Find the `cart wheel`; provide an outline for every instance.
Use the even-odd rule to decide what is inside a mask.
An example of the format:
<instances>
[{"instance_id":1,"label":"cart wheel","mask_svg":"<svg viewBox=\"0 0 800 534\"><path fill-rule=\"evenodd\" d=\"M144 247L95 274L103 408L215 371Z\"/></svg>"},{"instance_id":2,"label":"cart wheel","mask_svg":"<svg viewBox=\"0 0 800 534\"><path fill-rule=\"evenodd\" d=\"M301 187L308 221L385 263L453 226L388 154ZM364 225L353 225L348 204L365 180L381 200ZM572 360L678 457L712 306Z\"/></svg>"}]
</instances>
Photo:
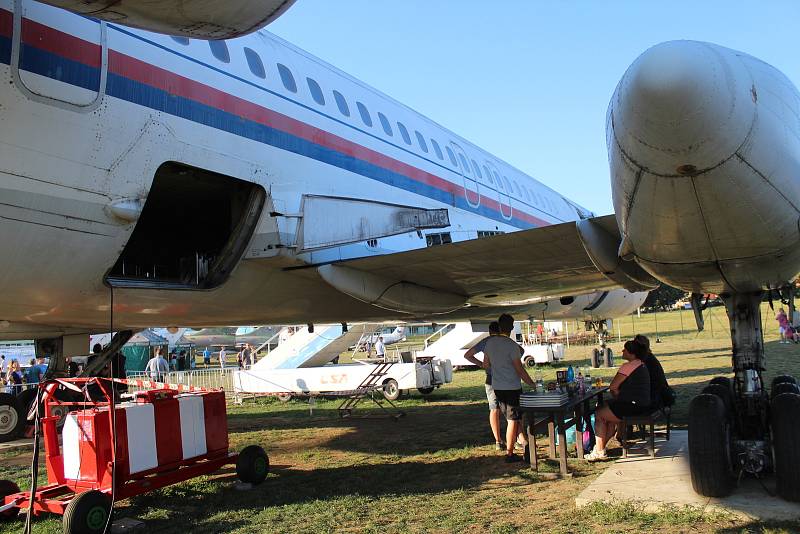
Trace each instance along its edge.
<instances>
[{"instance_id":1,"label":"cart wheel","mask_svg":"<svg viewBox=\"0 0 800 534\"><path fill-rule=\"evenodd\" d=\"M25 414L23 414L20 406L15 397L6 393L0 393L0 443L14 440L20 436L25 424Z\"/></svg>"},{"instance_id":2,"label":"cart wheel","mask_svg":"<svg viewBox=\"0 0 800 534\"><path fill-rule=\"evenodd\" d=\"M535 360L533 356L529 356L525 358L524 362L527 367L531 368L535 368L536 364Z\"/></svg>"},{"instance_id":3,"label":"cart wheel","mask_svg":"<svg viewBox=\"0 0 800 534\"><path fill-rule=\"evenodd\" d=\"M109 518L110 510L110 501L107 495L97 490L92 490L77 494L70 502L66 508L63 518L63 534L100 534L104 532Z\"/></svg>"},{"instance_id":4,"label":"cart wheel","mask_svg":"<svg viewBox=\"0 0 800 534\"><path fill-rule=\"evenodd\" d=\"M243 482L253 484L260 484L267 476L269 469L269 458L262 447L255 445L251 445L244 448L239 455L236 464L236 470L238 478Z\"/></svg>"},{"instance_id":5,"label":"cart wheel","mask_svg":"<svg viewBox=\"0 0 800 534\"><path fill-rule=\"evenodd\" d=\"M423 395L428 395L432 393L435 389L435 387L425 387L421 388L417 388L419 392Z\"/></svg>"},{"instance_id":6,"label":"cart wheel","mask_svg":"<svg viewBox=\"0 0 800 534\"><path fill-rule=\"evenodd\" d=\"M8 480L0 480L0 505L2 505L5 497L20 492L20 490L17 484ZM0 513L0 520L15 518L18 513L18 508L13 508Z\"/></svg>"},{"instance_id":7,"label":"cart wheel","mask_svg":"<svg viewBox=\"0 0 800 534\"><path fill-rule=\"evenodd\" d=\"M383 384L383 393L384 397L388 400L393 401L397 400L401 396L401 391L398 384L396 380L392 379L387 379Z\"/></svg>"},{"instance_id":8,"label":"cart wheel","mask_svg":"<svg viewBox=\"0 0 800 534\"><path fill-rule=\"evenodd\" d=\"M292 399L292 395L289 393L281 393L276 395L277 399L282 403L287 403Z\"/></svg>"}]
</instances>

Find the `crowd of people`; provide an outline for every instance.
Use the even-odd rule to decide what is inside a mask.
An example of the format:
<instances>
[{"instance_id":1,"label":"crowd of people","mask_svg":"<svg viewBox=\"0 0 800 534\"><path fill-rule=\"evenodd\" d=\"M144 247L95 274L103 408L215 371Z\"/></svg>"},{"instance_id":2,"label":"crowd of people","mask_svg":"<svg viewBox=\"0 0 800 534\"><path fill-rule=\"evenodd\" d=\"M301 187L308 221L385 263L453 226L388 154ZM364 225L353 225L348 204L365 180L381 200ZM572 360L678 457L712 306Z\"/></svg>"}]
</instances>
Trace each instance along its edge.
<instances>
[{"instance_id":1,"label":"crowd of people","mask_svg":"<svg viewBox=\"0 0 800 534\"><path fill-rule=\"evenodd\" d=\"M5 355L0 355L0 383L3 387L0 390L14 395L18 394L25 388L32 387L43 379L47 369L47 364L45 358L32 358L29 362L28 367L23 368L17 359L11 359L7 361Z\"/></svg>"},{"instance_id":2,"label":"crowd of people","mask_svg":"<svg viewBox=\"0 0 800 534\"><path fill-rule=\"evenodd\" d=\"M523 382L534 388L535 384L520 360L525 350L511 338L515 320L511 316L503 313L498 320L489 325L489 336L467 351L465 358L486 371L485 389L489 408L489 422L497 449L505 451L505 462L515 462L523 460L516 452L527 448L527 437L522 430L520 400ZM595 415L595 444L593 449L585 458L591 461L602 460L607 457L606 447L609 441L620 429L623 417L645 414L674 402L673 393L667 382L662 366L651 350L648 338L642 335L638 335L625 343L622 356L625 361L612 380L609 389L612 398L598 409ZM508 421L505 436L501 432L501 417ZM477 355L482 353L483 358L478 360Z\"/></svg>"}]
</instances>

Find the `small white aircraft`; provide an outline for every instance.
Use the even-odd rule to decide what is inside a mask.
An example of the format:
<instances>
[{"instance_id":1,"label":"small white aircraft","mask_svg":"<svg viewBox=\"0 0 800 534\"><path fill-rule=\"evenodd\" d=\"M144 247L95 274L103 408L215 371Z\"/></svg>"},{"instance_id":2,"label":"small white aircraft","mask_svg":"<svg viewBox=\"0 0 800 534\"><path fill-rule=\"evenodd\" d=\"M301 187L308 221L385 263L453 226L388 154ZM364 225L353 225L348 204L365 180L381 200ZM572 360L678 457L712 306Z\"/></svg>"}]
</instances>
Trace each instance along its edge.
<instances>
[{"instance_id":1,"label":"small white aircraft","mask_svg":"<svg viewBox=\"0 0 800 534\"><path fill-rule=\"evenodd\" d=\"M660 44L643 53L624 75L609 105L607 135L615 215L598 217L468 141L322 61L262 30L233 40L202 41L193 37L223 38L242 34L280 14L289 2L188 2L168 0L142 14L135 4L53 0L53 4L110 19L102 21L29 0L0 0L0 250L14 252L0 255L0 339L34 338L55 348L52 373L63 372L63 355L85 344L87 332L141 328L157 323L201 326L390 320L492 320L501 312L540 318L550 302L600 304L612 290L632 292L631 302L662 281L695 293L719 293L731 319L734 376L694 399L690 411L690 446L694 488L709 497L732 492L737 471L757 473L774 467L781 496L800 501L799 451L793 433L800 425L800 395L788 386L766 392L759 303L764 289L782 287L800 271L800 122L800 95L780 71L746 54L707 43L682 41ZM0 439L8 435L16 414L0 405Z\"/></svg>"}]
</instances>

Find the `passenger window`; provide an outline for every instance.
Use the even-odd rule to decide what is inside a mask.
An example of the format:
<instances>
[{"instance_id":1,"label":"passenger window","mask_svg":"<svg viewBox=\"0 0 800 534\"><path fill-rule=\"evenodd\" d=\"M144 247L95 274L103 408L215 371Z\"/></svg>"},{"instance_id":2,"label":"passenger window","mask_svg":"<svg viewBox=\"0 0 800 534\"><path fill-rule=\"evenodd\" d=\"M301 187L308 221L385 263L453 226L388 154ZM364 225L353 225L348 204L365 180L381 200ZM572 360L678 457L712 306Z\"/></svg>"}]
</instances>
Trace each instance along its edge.
<instances>
[{"instance_id":1,"label":"passenger window","mask_svg":"<svg viewBox=\"0 0 800 534\"><path fill-rule=\"evenodd\" d=\"M468 163L463 155L459 153L458 155L462 165L462 172L465 174L471 174L469 163Z\"/></svg>"},{"instance_id":2,"label":"passenger window","mask_svg":"<svg viewBox=\"0 0 800 534\"><path fill-rule=\"evenodd\" d=\"M349 117L350 113L348 105L343 95L334 89L333 93L337 106L339 110L344 116Z\"/></svg>"},{"instance_id":3,"label":"passenger window","mask_svg":"<svg viewBox=\"0 0 800 534\"><path fill-rule=\"evenodd\" d=\"M513 189L511 185L511 184L507 178L508 177L503 176L502 178L505 185L506 190L509 194L513 194Z\"/></svg>"},{"instance_id":4,"label":"passenger window","mask_svg":"<svg viewBox=\"0 0 800 534\"><path fill-rule=\"evenodd\" d=\"M408 131L405 126L401 123L397 121L397 125L403 139L406 143L406 144L411 145L411 139Z\"/></svg>"},{"instance_id":5,"label":"passenger window","mask_svg":"<svg viewBox=\"0 0 800 534\"><path fill-rule=\"evenodd\" d=\"M384 131L388 136L393 136L393 132L390 124L388 120L385 115L380 112L378 112L378 116Z\"/></svg>"},{"instance_id":6,"label":"passenger window","mask_svg":"<svg viewBox=\"0 0 800 534\"><path fill-rule=\"evenodd\" d=\"M245 47L244 49L244 53L251 73L259 78L264 79L266 78L266 74L265 69L260 57L256 52L249 48Z\"/></svg>"},{"instance_id":7,"label":"passenger window","mask_svg":"<svg viewBox=\"0 0 800 534\"><path fill-rule=\"evenodd\" d=\"M494 185L494 181L490 172L486 166L484 164L483 169L483 170L486 175L488 179L490 184Z\"/></svg>"},{"instance_id":8,"label":"passenger window","mask_svg":"<svg viewBox=\"0 0 800 534\"><path fill-rule=\"evenodd\" d=\"M504 186L498 173L494 172L493 174L495 179L495 181L499 190L505 190L505 186Z\"/></svg>"},{"instance_id":9,"label":"passenger window","mask_svg":"<svg viewBox=\"0 0 800 534\"><path fill-rule=\"evenodd\" d=\"M438 158L438 159L443 160L443 154L440 147L437 142L433 139L431 139L431 143Z\"/></svg>"},{"instance_id":10,"label":"passenger window","mask_svg":"<svg viewBox=\"0 0 800 534\"><path fill-rule=\"evenodd\" d=\"M185 37L177 36L170 36L172 40L184 46L188 46L190 43L189 39Z\"/></svg>"},{"instance_id":11,"label":"passenger window","mask_svg":"<svg viewBox=\"0 0 800 534\"><path fill-rule=\"evenodd\" d=\"M325 99L322 91L320 86L315 80L311 78L307 78L307 84L311 95L315 102L321 106L325 106Z\"/></svg>"},{"instance_id":12,"label":"passenger window","mask_svg":"<svg viewBox=\"0 0 800 534\"><path fill-rule=\"evenodd\" d=\"M526 200L526 201L530 202L531 199L530 198L527 187L523 185L522 188L523 193Z\"/></svg>"},{"instance_id":13,"label":"passenger window","mask_svg":"<svg viewBox=\"0 0 800 534\"><path fill-rule=\"evenodd\" d=\"M289 91L293 93L297 93L297 86L293 75L289 68L279 63L277 65L282 82L285 88Z\"/></svg>"},{"instance_id":14,"label":"passenger window","mask_svg":"<svg viewBox=\"0 0 800 534\"><path fill-rule=\"evenodd\" d=\"M515 180L513 183L515 189L517 193L518 198L522 199L522 193L518 184Z\"/></svg>"},{"instance_id":15,"label":"passenger window","mask_svg":"<svg viewBox=\"0 0 800 534\"><path fill-rule=\"evenodd\" d=\"M476 176L480 179L482 179L483 178L478 165L477 164L474 160L471 160L472 166Z\"/></svg>"},{"instance_id":16,"label":"passenger window","mask_svg":"<svg viewBox=\"0 0 800 534\"><path fill-rule=\"evenodd\" d=\"M226 43L223 41L217 40L209 41L209 46L211 51L215 58L224 63L230 63L230 57L228 49Z\"/></svg>"},{"instance_id":17,"label":"passenger window","mask_svg":"<svg viewBox=\"0 0 800 534\"><path fill-rule=\"evenodd\" d=\"M452 150L449 146L445 146L449 158L453 166L458 166L455 156Z\"/></svg>"},{"instance_id":18,"label":"passenger window","mask_svg":"<svg viewBox=\"0 0 800 534\"><path fill-rule=\"evenodd\" d=\"M356 102L359 113L361 117L362 121L366 126L371 127L373 126L373 122L370 115L368 110L364 104L360 102Z\"/></svg>"},{"instance_id":19,"label":"passenger window","mask_svg":"<svg viewBox=\"0 0 800 534\"><path fill-rule=\"evenodd\" d=\"M428 153L429 151L427 145L423 136L417 131L415 131L415 135L420 146L420 148L424 151L422 152Z\"/></svg>"}]
</instances>

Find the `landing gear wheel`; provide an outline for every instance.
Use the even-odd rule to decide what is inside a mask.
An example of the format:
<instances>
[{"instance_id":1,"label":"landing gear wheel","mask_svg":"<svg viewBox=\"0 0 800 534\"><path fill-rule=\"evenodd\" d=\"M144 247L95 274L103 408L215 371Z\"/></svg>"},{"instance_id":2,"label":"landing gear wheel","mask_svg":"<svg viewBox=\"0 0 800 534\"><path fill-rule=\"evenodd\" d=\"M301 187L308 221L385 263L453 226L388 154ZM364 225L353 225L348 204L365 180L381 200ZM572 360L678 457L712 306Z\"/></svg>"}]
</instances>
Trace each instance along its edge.
<instances>
[{"instance_id":1,"label":"landing gear wheel","mask_svg":"<svg viewBox=\"0 0 800 534\"><path fill-rule=\"evenodd\" d=\"M428 395L432 393L435 389L435 387L425 387L421 388L417 388L419 392L423 395Z\"/></svg>"},{"instance_id":2,"label":"landing gear wheel","mask_svg":"<svg viewBox=\"0 0 800 534\"><path fill-rule=\"evenodd\" d=\"M92 490L77 494L67 506L63 518L63 534L102 534L105 530L110 514L110 501L107 495L97 490Z\"/></svg>"},{"instance_id":3,"label":"landing gear wheel","mask_svg":"<svg viewBox=\"0 0 800 534\"><path fill-rule=\"evenodd\" d=\"M596 348L595 347L592 351L591 358L591 364L593 368L599 368L601 365L600 350Z\"/></svg>"},{"instance_id":4,"label":"landing gear wheel","mask_svg":"<svg viewBox=\"0 0 800 534\"><path fill-rule=\"evenodd\" d=\"M0 480L0 505L2 505L5 497L20 492L20 490L17 484L8 480ZM13 508L0 513L0 521L14 518L18 514L19 508Z\"/></svg>"},{"instance_id":5,"label":"landing gear wheel","mask_svg":"<svg viewBox=\"0 0 800 534\"><path fill-rule=\"evenodd\" d=\"M785 500L796 502L800 502L800 449L798 445L800 441L800 395L793 393L783 393L773 397L771 404L771 419L772 437L777 493Z\"/></svg>"},{"instance_id":6,"label":"landing gear wheel","mask_svg":"<svg viewBox=\"0 0 800 534\"><path fill-rule=\"evenodd\" d=\"M525 366L529 367L530 368L535 368L536 364L535 359L531 356L529 356L525 358L524 362Z\"/></svg>"},{"instance_id":7,"label":"landing gear wheel","mask_svg":"<svg viewBox=\"0 0 800 534\"><path fill-rule=\"evenodd\" d=\"M779 383L773 386L771 393L773 398L785 393L791 393L800 394L800 386L794 383L782 382L784 383Z\"/></svg>"},{"instance_id":8,"label":"landing gear wheel","mask_svg":"<svg viewBox=\"0 0 800 534\"><path fill-rule=\"evenodd\" d=\"M255 485L259 484L264 481L269 471L269 458L262 447L255 445L250 445L242 450L238 457L236 465L236 470L238 478L243 482Z\"/></svg>"},{"instance_id":9,"label":"landing gear wheel","mask_svg":"<svg viewBox=\"0 0 800 534\"><path fill-rule=\"evenodd\" d=\"M281 393L276 395L277 399L282 403L287 403L292 399L292 395L289 393Z\"/></svg>"},{"instance_id":10,"label":"landing gear wheel","mask_svg":"<svg viewBox=\"0 0 800 534\"><path fill-rule=\"evenodd\" d=\"M701 495L709 497L722 497L730 494L734 487L734 481L730 451L730 429L729 418L730 414L726 413L724 400L718 396L711 394L702 394L692 399L689 408L688 445L692 485L695 491Z\"/></svg>"},{"instance_id":11,"label":"landing gear wheel","mask_svg":"<svg viewBox=\"0 0 800 534\"><path fill-rule=\"evenodd\" d=\"M603 351L603 359L605 367L614 367L614 361L613 352L611 348L605 348Z\"/></svg>"},{"instance_id":12,"label":"landing gear wheel","mask_svg":"<svg viewBox=\"0 0 800 534\"><path fill-rule=\"evenodd\" d=\"M394 401L398 399L401 395L401 391L398 384L396 380L392 379L387 379L383 384L383 394L386 399L390 401Z\"/></svg>"},{"instance_id":13,"label":"landing gear wheel","mask_svg":"<svg viewBox=\"0 0 800 534\"><path fill-rule=\"evenodd\" d=\"M25 415L15 397L6 393L0 393L0 443L11 441L18 438L21 434L24 428L25 422Z\"/></svg>"},{"instance_id":14,"label":"landing gear wheel","mask_svg":"<svg viewBox=\"0 0 800 534\"><path fill-rule=\"evenodd\" d=\"M793 376L789 375L779 375L772 379L771 385L773 389L777 384L784 383L788 383L797 384L797 380Z\"/></svg>"},{"instance_id":15,"label":"landing gear wheel","mask_svg":"<svg viewBox=\"0 0 800 534\"><path fill-rule=\"evenodd\" d=\"M732 383L731 379L727 377L720 376L712 379L709 383L709 385L713 385L718 384L724 386L730 390L732 389Z\"/></svg>"},{"instance_id":16,"label":"landing gear wheel","mask_svg":"<svg viewBox=\"0 0 800 534\"><path fill-rule=\"evenodd\" d=\"M730 420L733 416L735 407L733 394L730 388L720 383L712 384L705 387L701 392L701 394L708 394L715 395L723 401L725 411Z\"/></svg>"}]
</instances>

